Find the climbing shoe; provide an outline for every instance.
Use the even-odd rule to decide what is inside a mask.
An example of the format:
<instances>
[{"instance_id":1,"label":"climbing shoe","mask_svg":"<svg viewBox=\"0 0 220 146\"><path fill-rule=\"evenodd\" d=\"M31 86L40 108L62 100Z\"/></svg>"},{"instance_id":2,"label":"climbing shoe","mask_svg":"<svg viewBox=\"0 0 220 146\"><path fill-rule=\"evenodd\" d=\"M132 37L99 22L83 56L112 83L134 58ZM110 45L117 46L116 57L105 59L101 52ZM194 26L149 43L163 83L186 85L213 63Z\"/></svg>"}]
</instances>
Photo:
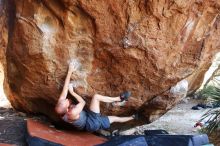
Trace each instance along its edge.
<instances>
[{"instance_id":1,"label":"climbing shoe","mask_svg":"<svg viewBox=\"0 0 220 146\"><path fill-rule=\"evenodd\" d=\"M128 101L128 99L131 95L131 92L127 91L126 91L120 94L121 103L123 101Z\"/></svg>"}]
</instances>

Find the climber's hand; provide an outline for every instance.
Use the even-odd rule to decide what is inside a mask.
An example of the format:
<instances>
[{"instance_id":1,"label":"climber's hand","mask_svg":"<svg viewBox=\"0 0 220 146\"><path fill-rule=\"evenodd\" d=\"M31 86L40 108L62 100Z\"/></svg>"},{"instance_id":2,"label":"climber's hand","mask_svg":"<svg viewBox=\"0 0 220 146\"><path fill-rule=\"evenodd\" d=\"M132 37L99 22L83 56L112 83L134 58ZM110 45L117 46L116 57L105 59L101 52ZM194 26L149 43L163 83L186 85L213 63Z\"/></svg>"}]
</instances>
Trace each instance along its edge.
<instances>
[{"instance_id":1,"label":"climber's hand","mask_svg":"<svg viewBox=\"0 0 220 146\"><path fill-rule=\"evenodd\" d=\"M77 61L79 60L74 59L72 59L69 64L69 71L73 71L71 72L76 71L79 69L80 65L81 64Z\"/></svg>"}]
</instances>

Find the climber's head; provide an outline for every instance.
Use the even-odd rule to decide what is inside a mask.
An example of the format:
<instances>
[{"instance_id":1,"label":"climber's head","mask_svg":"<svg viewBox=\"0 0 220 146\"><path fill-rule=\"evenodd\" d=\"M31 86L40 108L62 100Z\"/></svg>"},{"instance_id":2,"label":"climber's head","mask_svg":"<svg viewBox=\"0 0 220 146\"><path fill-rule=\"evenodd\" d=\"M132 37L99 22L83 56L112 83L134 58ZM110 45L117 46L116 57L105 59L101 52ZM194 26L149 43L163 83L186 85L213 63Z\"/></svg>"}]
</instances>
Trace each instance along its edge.
<instances>
[{"instance_id":1,"label":"climber's head","mask_svg":"<svg viewBox=\"0 0 220 146\"><path fill-rule=\"evenodd\" d=\"M68 110L68 106L69 107L71 103L69 99L66 99L62 100L58 101L58 102L55 108L56 112L60 115L64 115Z\"/></svg>"}]
</instances>

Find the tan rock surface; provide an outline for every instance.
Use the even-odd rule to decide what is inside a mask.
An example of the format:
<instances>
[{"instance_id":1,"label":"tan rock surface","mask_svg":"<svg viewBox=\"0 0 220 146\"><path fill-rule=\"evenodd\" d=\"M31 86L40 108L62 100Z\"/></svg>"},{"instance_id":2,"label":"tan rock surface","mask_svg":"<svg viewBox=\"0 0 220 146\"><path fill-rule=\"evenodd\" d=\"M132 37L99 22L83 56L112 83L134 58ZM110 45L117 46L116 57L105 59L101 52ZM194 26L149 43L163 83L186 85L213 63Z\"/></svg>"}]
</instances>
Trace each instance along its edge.
<instances>
[{"instance_id":1,"label":"tan rock surface","mask_svg":"<svg viewBox=\"0 0 220 146\"><path fill-rule=\"evenodd\" d=\"M201 85L203 81L204 76L206 72L209 68L211 65L214 58L213 58L218 51L219 53L220 43L219 38L220 32L220 28L219 30L220 24L220 16L216 17L216 20L208 36L205 40L204 43L204 47L200 61L199 65L195 70L192 75L191 75L186 79L188 80L190 84L189 85L189 91L187 92L191 93L198 89Z\"/></svg>"},{"instance_id":2,"label":"tan rock surface","mask_svg":"<svg viewBox=\"0 0 220 146\"><path fill-rule=\"evenodd\" d=\"M161 108L162 112L158 112L158 116L164 113L179 101L181 97L163 97L169 90L173 86L178 82L194 73L202 63L210 60L214 54L213 51L219 49L218 43L219 33L214 33L219 31L218 25L220 20L217 17L219 13L220 1L207 0L167 1L162 0L156 1L151 0L147 1L141 0L134 1L130 0L120 0L103 1L91 0L87 1L81 0L45 0L39 1L31 0L15 1L11 0L7 2L10 8L9 12L13 17L9 17L11 35L9 38L9 42L7 50L7 76L12 95L9 98L15 108L31 112L40 112L54 118L54 113L53 108L61 90L67 69L67 64L70 59L74 59L82 66L76 74L77 78L77 83L86 94L91 95L96 92L97 93L112 96L116 96L124 90L131 90L133 98L128 104L126 108L113 108L107 104L102 105L103 112L107 114L128 115L139 109L149 121L150 114L153 113L145 109L153 109L156 114L158 108L150 108L165 102L166 107ZM154 104L150 104L155 100Z\"/></svg>"},{"instance_id":3,"label":"tan rock surface","mask_svg":"<svg viewBox=\"0 0 220 146\"><path fill-rule=\"evenodd\" d=\"M3 98L7 99L6 98L3 87L4 84L6 88L8 85L5 79L5 77L6 71L5 73L6 67L6 51L8 44L8 33L7 16L6 18L7 11L5 3L2 1L0 1L0 32L0 99ZM1 104L3 104L2 102Z\"/></svg>"}]
</instances>

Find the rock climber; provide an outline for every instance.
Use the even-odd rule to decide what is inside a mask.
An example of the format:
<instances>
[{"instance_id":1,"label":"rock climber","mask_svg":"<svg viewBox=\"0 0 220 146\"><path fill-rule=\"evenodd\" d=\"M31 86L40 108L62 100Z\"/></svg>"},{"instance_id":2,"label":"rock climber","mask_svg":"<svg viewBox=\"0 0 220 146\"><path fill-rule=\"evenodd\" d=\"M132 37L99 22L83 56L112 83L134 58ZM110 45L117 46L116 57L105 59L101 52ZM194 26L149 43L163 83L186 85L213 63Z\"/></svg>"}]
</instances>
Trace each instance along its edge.
<instances>
[{"instance_id":1,"label":"rock climber","mask_svg":"<svg viewBox=\"0 0 220 146\"><path fill-rule=\"evenodd\" d=\"M116 103L115 106L118 103L126 102L131 94L131 93L127 91L119 95L121 96L115 97L104 96L97 94L95 94L92 98L91 103L88 110L84 110L84 107L86 103L84 99L78 94L74 92L74 88L70 81L72 73L77 70L77 64L76 66L72 61L69 65L67 76L66 75L64 86L59 98L57 104L55 108L56 113L60 115L64 121L69 123L79 130L85 130L91 132L93 132L102 129L108 129L112 123L117 122L123 123L134 119L138 119L136 114L131 116L126 117L110 116L104 116L100 114L100 102L112 103ZM77 104L74 104L67 98L68 90L70 93L78 102Z\"/></svg>"}]
</instances>

